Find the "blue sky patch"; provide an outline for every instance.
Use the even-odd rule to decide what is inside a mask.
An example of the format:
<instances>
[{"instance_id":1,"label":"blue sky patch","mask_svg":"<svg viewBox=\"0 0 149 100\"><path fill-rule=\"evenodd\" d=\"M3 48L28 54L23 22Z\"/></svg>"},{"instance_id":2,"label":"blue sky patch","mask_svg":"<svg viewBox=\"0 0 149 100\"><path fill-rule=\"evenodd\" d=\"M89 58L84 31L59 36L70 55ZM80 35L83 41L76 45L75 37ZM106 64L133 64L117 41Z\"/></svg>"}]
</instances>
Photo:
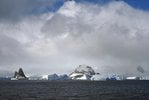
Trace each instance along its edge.
<instances>
[{"instance_id":1,"label":"blue sky patch","mask_svg":"<svg viewBox=\"0 0 149 100\"><path fill-rule=\"evenodd\" d=\"M116 2L123 1L127 3L127 4L137 9L146 10L144 11L149 11L149 0L73 0L76 1L78 3L84 3L84 2L96 4L106 4L113 1L118 1ZM49 5L43 6L45 7L42 6L38 8L34 8L32 11L33 14L39 14L49 12L55 12L67 1L72 1L70 0L55 0L52 5L48 6Z\"/></svg>"}]
</instances>

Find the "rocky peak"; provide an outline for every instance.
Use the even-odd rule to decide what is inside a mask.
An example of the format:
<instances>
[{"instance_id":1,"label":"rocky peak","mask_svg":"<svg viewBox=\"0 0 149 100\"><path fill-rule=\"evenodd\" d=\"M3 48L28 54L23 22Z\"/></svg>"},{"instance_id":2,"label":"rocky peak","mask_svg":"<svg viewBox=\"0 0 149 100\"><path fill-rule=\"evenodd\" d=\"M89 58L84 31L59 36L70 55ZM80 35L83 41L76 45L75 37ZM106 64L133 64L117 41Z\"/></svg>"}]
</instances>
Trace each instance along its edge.
<instances>
[{"instance_id":1,"label":"rocky peak","mask_svg":"<svg viewBox=\"0 0 149 100\"><path fill-rule=\"evenodd\" d=\"M75 69L75 71L73 72L77 73L81 73L91 75L95 75L95 71L93 70L91 66L83 65L79 65L79 67Z\"/></svg>"},{"instance_id":2,"label":"rocky peak","mask_svg":"<svg viewBox=\"0 0 149 100\"><path fill-rule=\"evenodd\" d=\"M26 78L25 74L24 73L22 68L19 68L18 74L21 76Z\"/></svg>"},{"instance_id":3,"label":"rocky peak","mask_svg":"<svg viewBox=\"0 0 149 100\"><path fill-rule=\"evenodd\" d=\"M24 79L22 80L26 79L27 79L27 78L24 73L22 68L19 68L18 72L16 71L15 70L14 78L16 78L17 80L21 80Z\"/></svg>"},{"instance_id":4,"label":"rocky peak","mask_svg":"<svg viewBox=\"0 0 149 100\"><path fill-rule=\"evenodd\" d=\"M73 71L75 72L73 72L68 76L72 79L79 80L91 80L89 79L93 76L91 75L95 75L95 71L93 70L91 66L83 65L79 65L79 67L78 67Z\"/></svg>"}]
</instances>

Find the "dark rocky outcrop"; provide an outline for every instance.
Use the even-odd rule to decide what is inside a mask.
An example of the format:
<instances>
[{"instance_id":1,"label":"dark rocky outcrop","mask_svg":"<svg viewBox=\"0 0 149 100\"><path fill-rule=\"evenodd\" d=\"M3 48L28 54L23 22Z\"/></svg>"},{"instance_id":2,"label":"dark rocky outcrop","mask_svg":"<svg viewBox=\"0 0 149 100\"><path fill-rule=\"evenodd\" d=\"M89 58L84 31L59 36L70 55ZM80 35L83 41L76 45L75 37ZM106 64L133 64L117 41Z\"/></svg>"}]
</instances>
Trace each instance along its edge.
<instances>
[{"instance_id":1,"label":"dark rocky outcrop","mask_svg":"<svg viewBox=\"0 0 149 100\"><path fill-rule=\"evenodd\" d=\"M27 80L28 79L25 75L22 68L19 68L18 72L16 71L15 70L14 78L16 78L18 80Z\"/></svg>"}]
</instances>

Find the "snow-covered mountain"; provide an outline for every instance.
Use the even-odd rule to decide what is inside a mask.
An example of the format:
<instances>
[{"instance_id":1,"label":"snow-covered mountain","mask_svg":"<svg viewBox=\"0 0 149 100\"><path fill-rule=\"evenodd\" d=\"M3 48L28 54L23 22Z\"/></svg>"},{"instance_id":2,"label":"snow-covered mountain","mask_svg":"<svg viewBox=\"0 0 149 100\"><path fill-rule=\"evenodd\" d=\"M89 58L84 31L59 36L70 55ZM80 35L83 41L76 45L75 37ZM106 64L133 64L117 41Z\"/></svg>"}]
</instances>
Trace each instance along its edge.
<instances>
[{"instance_id":1,"label":"snow-covered mountain","mask_svg":"<svg viewBox=\"0 0 149 100\"><path fill-rule=\"evenodd\" d=\"M73 71L75 72L72 72L69 76L71 79L76 80L90 80L92 76L96 74L92 67L91 66L83 65L79 65L79 67L78 67Z\"/></svg>"}]
</instances>

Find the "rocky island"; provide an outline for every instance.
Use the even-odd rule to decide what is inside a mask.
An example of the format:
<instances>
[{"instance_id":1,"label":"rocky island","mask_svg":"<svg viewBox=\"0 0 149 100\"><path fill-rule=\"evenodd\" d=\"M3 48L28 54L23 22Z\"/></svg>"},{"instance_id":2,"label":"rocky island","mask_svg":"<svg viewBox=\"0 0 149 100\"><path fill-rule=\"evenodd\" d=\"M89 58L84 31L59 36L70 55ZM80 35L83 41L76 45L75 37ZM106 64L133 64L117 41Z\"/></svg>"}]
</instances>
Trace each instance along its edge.
<instances>
[{"instance_id":1,"label":"rocky island","mask_svg":"<svg viewBox=\"0 0 149 100\"><path fill-rule=\"evenodd\" d=\"M28 79L25 75L22 68L19 68L18 72L16 71L15 70L14 77L10 79L12 80L28 80Z\"/></svg>"}]
</instances>

